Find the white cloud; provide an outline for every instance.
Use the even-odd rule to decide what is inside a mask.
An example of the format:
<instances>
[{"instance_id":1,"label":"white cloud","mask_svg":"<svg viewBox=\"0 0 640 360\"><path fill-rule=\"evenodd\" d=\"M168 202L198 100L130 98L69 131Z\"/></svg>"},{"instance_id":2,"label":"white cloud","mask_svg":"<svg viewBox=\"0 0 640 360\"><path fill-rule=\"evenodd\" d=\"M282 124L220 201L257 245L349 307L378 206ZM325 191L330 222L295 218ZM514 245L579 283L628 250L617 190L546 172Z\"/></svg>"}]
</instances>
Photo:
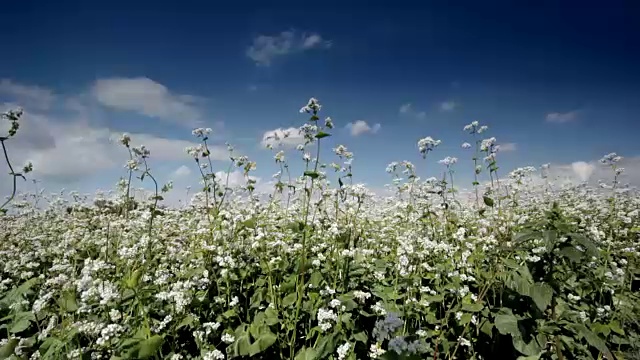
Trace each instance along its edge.
<instances>
[{"instance_id":1,"label":"white cloud","mask_svg":"<svg viewBox=\"0 0 640 360\"><path fill-rule=\"evenodd\" d=\"M427 114L423 111L415 111L411 103L406 103L402 105L401 105L398 113L408 116L414 117L418 119L425 119Z\"/></svg>"},{"instance_id":2,"label":"white cloud","mask_svg":"<svg viewBox=\"0 0 640 360\"><path fill-rule=\"evenodd\" d=\"M16 83L9 79L2 79L0 82L0 94L6 94L12 97L12 99L20 103L24 106L35 107L43 109L48 109L55 98L54 93L50 90L39 86L27 85Z\"/></svg>"},{"instance_id":3,"label":"white cloud","mask_svg":"<svg viewBox=\"0 0 640 360\"><path fill-rule=\"evenodd\" d=\"M573 171L578 177L582 182L589 180L595 169L595 165L594 164L590 164L583 161L578 161L580 162L574 162L571 164L571 168Z\"/></svg>"},{"instance_id":4,"label":"white cloud","mask_svg":"<svg viewBox=\"0 0 640 360\"><path fill-rule=\"evenodd\" d=\"M286 147L294 147L298 145L304 143L304 137L298 128L290 127L291 128L284 129L280 128L272 130L266 131L263 135L262 142L262 146L272 145L273 146L280 145Z\"/></svg>"},{"instance_id":5,"label":"white cloud","mask_svg":"<svg viewBox=\"0 0 640 360\"><path fill-rule=\"evenodd\" d=\"M614 175L612 169L599 163L596 159L591 161L577 161L570 164L561 164L557 165L551 164L549 171L550 179L573 183L578 183L587 182L593 186L597 186L597 182L601 180L611 185ZM632 186L640 187L640 157L636 157L624 158L617 164L626 170L618 177L621 184L628 184Z\"/></svg>"},{"instance_id":6,"label":"white cloud","mask_svg":"<svg viewBox=\"0 0 640 360\"><path fill-rule=\"evenodd\" d=\"M499 151L502 152L507 152L516 151L517 149L517 144L515 143L505 143L503 144L499 144Z\"/></svg>"},{"instance_id":7,"label":"white cloud","mask_svg":"<svg viewBox=\"0 0 640 360\"><path fill-rule=\"evenodd\" d=\"M191 126L195 125L201 117L200 110L195 106L196 96L172 93L167 87L146 77L137 77L135 78L116 78L100 79L95 82L92 88L92 94L103 105L116 109L136 112L150 117L154 117Z\"/></svg>"},{"instance_id":8,"label":"white cloud","mask_svg":"<svg viewBox=\"0 0 640 360\"><path fill-rule=\"evenodd\" d=\"M180 167L176 169L173 173L173 177L174 176L178 178L183 178L190 175L191 173L191 169L185 165L181 165Z\"/></svg>"},{"instance_id":9,"label":"white cloud","mask_svg":"<svg viewBox=\"0 0 640 360\"><path fill-rule=\"evenodd\" d=\"M571 111L569 112L562 113L556 112L547 114L546 117L546 121L548 122L559 123L563 123L570 122L576 120L578 115L578 111Z\"/></svg>"},{"instance_id":10,"label":"white cloud","mask_svg":"<svg viewBox=\"0 0 640 360\"><path fill-rule=\"evenodd\" d=\"M445 101L440 104L440 110L445 112L452 111L457 107L458 107L458 104L456 102L452 101Z\"/></svg>"},{"instance_id":11,"label":"white cloud","mask_svg":"<svg viewBox=\"0 0 640 360\"><path fill-rule=\"evenodd\" d=\"M284 31L277 35L272 36L260 35L254 38L251 46L246 51L246 55L254 61L258 66L270 66L275 58L282 57L287 55L312 49L326 49L331 47L331 42L325 40L318 34L299 34L293 30L288 31Z\"/></svg>"},{"instance_id":12,"label":"white cloud","mask_svg":"<svg viewBox=\"0 0 640 360\"><path fill-rule=\"evenodd\" d=\"M352 136L358 136L365 133L374 133L378 132L381 127L379 123L374 124L376 125L370 126L365 120L359 120L352 123L348 123L346 126L347 129L349 129Z\"/></svg>"},{"instance_id":13,"label":"white cloud","mask_svg":"<svg viewBox=\"0 0 640 360\"><path fill-rule=\"evenodd\" d=\"M88 120L80 118L64 122L45 115L32 113L27 111L20 120L21 126L16 136L7 141L12 162L20 165L30 159L33 163L35 177L51 177L58 181L75 180L107 170L122 169L128 157L127 151L117 142L121 134L105 127L97 127L90 125ZM145 145L151 152L150 160L152 165L157 161L189 161L190 157L185 151L186 147L198 145L190 141L164 138L149 134L132 133L132 146ZM227 160L227 152L224 146L210 146L211 155L214 160Z\"/></svg>"},{"instance_id":14,"label":"white cloud","mask_svg":"<svg viewBox=\"0 0 640 360\"><path fill-rule=\"evenodd\" d=\"M228 186L228 187L233 188L246 185L247 181L244 175L244 172L239 170L235 170L228 173L229 172L220 171L215 173L216 178L220 179L221 183ZM255 181L254 187L256 187L260 184L261 178L249 175L249 178Z\"/></svg>"}]
</instances>

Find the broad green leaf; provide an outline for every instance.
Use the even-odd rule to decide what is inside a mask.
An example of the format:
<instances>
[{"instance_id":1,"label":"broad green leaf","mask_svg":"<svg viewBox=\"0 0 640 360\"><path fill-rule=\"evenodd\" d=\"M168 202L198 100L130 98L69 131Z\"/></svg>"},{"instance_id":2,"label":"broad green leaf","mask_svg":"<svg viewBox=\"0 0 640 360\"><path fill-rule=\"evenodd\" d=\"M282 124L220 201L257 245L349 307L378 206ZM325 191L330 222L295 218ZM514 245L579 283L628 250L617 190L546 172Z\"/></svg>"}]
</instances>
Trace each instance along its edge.
<instances>
[{"instance_id":1,"label":"broad green leaf","mask_svg":"<svg viewBox=\"0 0 640 360\"><path fill-rule=\"evenodd\" d=\"M579 335L585 339L589 344L597 349L610 359L614 359L611 353L607 347L605 341L603 340L586 327L585 325L581 324L576 324L575 327L577 330Z\"/></svg>"},{"instance_id":2,"label":"broad green leaf","mask_svg":"<svg viewBox=\"0 0 640 360\"><path fill-rule=\"evenodd\" d=\"M304 348L300 349L296 356L294 360L315 360L317 357L317 352L314 348L310 348L302 347Z\"/></svg>"},{"instance_id":3,"label":"broad green leaf","mask_svg":"<svg viewBox=\"0 0 640 360\"><path fill-rule=\"evenodd\" d=\"M542 312L550 305L553 295L553 289L548 284L544 283L534 283L530 288L529 292L529 296L533 299L535 303Z\"/></svg>"},{"instance_id":4,"label":"broad green leaf","mask_svg":"<svg viewBox=\"0 0 640 360\"><path fill-rule=\"evenodd\" d=\"M75 291L65 291L61 296L58 301L58 304L63 311L68 312L74 312L78 310L78 306L77 304Z\"/></svg>"},{"instance_id":5,"label":"broad green leaf","mask_svg":"<svg viewBox=\"0 0 640 360\"><path fill-rule=\"evenodd\" d=\"M560 249L559 254L570 260L572 262L578 262L582 259L583 255L584 254L572 246L569 245L564 247Z\"/></svg>"},{"instance_id":6,"label":"broad green leaf","mask_svg":"<svg viewBox=\"0 0 640 360\"><path fill-rule=\"evenodd\" d=\"M484 321L480 329L482 332L490 337L492 337L493 333L493 330L494 324L487 320L485 321Z\"/></svg>"},{"instance_id":7,"label":"broad green leaf","mask_svg":"<svg viewBox=\"0 0 640 360\"><path fill-rule=\"evenodd\" d=\"M137 358L142 359L147 359L153 357L158 351L163 344L164 338L158 335L154 335L148 339L141 341L138 346Z\"/></svg>"},{"instance_id":8,"label":"broad green leaf","mask_svg":"<svg viewBox=\"0 0 640 360\"><path fill-rule=\"evenodd\" d=\"M230 345L231 351L232 356L236 357L237 356L245 356L250 354L251 350L251 345L249 339L249 335L245 333L242 335L237 337L234 343Z\"/></svg>"},{"instance_id":9,"label":"broad green leaf","mask_svg":"<svg viewBox=\"0 0 640 360\"><path fill-rule=\"evenodd\" d=\"M237 311L236 313L235 309L232 309L228 310L222 314L223 317L228 319L232 317L237 316Z\"/></svg>"},{"instance_id":10,"label":"broad green leaf","mask_svg":"<svg viewBox=\"0 0 640 360\"><path fill-rule=\"evenodd\" d=\"M516 337L512 336L512 342L515 349L521 353L527 356L531 356L540 354L544 347L542 347L545 343L545 341L542 341L544 337L540 335L536 338L531 338L529 342L525 342L523 338L518 334Z\"/></svg>"},{"instance_id":11,"label":"broad green leaf","mask_svg":"<svg viewBox=\"0 0 640 360\"><path fill-rule=\"evenodd\" d=\"M336 345L335 335L331 334L320 338L320 339L316 348L317 350L317 359L325 359L331 354L335 351Z\"/></svg>"},{"instance_id":12,"label":"broad green leaf","mask_svg":"<svg viewBox=\"0 0 640 360\"><path fill-rule=\"evenodd\" d=\"M1 347L0 348L0 359L5 359L9 357L14 353L14 350L20 341L16 338L12 338L5 344Z\"/></svg>"},{"instance_id":13,"label":"broad green leaf","mask_svg":"<svg viewBox=\"0 0 640 360\"><path fill-rule=\"evenodd\" d=\"M596 334L602 334L606 337L610 334L611 330L609 326L601 323L594 323L590 326L592 331Z\"/></svg>"},{"instance_id":14,"label":"broad green leaf","mask_svg":"<svg viewBox=\"0 0 640 360\"><path fill-rule=\"evenodd\" d=\"M269 331L263 332L257 340L251 346L249 356L253 356L258 353L265 351L269 347L274 344L277 339L277 336Z\"/></svg>"},{"instance_id":15,"label":"broad green leaf","mask_svg":"<svg viewBox=\"0 0 640 360\"><path fill-rule=\"evenodd\" d=\"M276 310L270 307L265 310L265 322L266 324L271 326L276 324L280 322L279 321L278 314Z\"/></svg>"},{"instance_id":16,"label":"broad green leaf","mask_svg":"<svg viewBox=\"0 0 640 360\"><path fill-rule=\"evenodd\" d=\"M282 304L284 307L288 307L292 305L296 302L297 298L297 294L295 293L291 293L284 297L283 301L282 299Z\"/></svg>"},{"instance_id":17,"label":"broad green leaf","mask_svg":"<svg viewBox=\"0 0 640 360\"><path fill-rule=\"evenodd\" d=\"M361 342L365 344L367 343L368 339L368 337L364 331L362 332L360 332L353 335L354 340L357 341Z\"/></svg>"},{"instance_id":18,"label":"broad green leaf","mask_svg":"<svg viewBox=\"0 0 640 360\"><path fill-rule=\"evenodd\" d=\"M188 315L184 317L182 321L177 325L177 329L179 329L183 327L192 328L193 328L195 319L191 314L188 314Z\"/></svg>"},{"instance_id":19,"label":"broad green leaf","mask_svg":"<svg viewBox=\"0 0 640 360\"><path fill-rule=\"evenodd\" d=\"M618 320L612 320L609 324L610 329L614 332L620 335L624 335L625 333L621 326Z\"/></svg>"},{"instance_id":20,"label":"broad green leaf","mask_svg":"<svg viewBox=\"0 0 640 360\"><path fill-rule=\"evenodd\" d=\"M25 330L30 326L31 322L36 320L35 315L31 312L20 312L15 315L13 321L9 327L9 331L12 333L17 333L21 332Z\"/></svg>"},{"instance_id":21,"label":"broad green leaf","mask_svg":"<svg viewBox=\"0 0 640 360\"><path fill-rule=\"evenodd\" d=\"M516 359L519 360L538 360L543 353L539 353L534 355L528 356L521 356Z\"/></svg>"},{"instance_id":22,"label":"broad green leaf","mask_svg":"<svg viewBox=\"0 0 640 360\"><path fill-rule=\"evenodd\" d=\"M484 306L485 305L482 302L478 303L462 304L462 309L463 311L474 312L478 312L482 310Z\"/></svg>"},{"instance_id":23,"label":"broad green leaf","mask_svg":"<svg viewBox=\"0 0 640 360\"><path fill-rule=\"evenodd\" d=\"M506 335L519 335L520 333L518 326L518 321L516 317L512 314L498 314L495 319L495 326L501 334Z\"/></svg>"},{"instance_id":24,"label":"broad green leaf","mask_svg":"<svg viewBox=\"0 0 640 360\"><path fill-rule=\"evenodd\" d=\"M599 252L597 247L594 242L583 235L581 234L572 233L568 235L570 236L570 238L575 242L584 247L587 253L592 256L597 256Z\"/></svg>"}]
</instances>

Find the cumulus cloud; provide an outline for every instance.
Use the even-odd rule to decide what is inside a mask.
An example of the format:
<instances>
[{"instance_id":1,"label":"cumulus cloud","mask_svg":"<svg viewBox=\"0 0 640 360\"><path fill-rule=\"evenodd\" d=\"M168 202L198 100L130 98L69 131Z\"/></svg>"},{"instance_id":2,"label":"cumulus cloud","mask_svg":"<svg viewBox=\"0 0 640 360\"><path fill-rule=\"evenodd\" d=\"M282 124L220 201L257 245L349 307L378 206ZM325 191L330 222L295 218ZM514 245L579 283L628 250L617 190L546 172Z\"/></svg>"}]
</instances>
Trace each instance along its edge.
<instances>
[{"instance_id":1,"label":"cumulus cloud","mask_svg":"<svg viewBox=\"0 0 640 360\"><path fill-rule=\"evenodd\" d=\"M578 111L570 111L568 112L562 113L558 112L548 113L546 116L546 120L547 122L558 123L562 123L571 122L576 120L578 116Z\"/></svg>"},{"instance_id":2,"label":"cumulus cloud","mask_svg":"<svg viewBox=\"0 0 640 360\"><path fill-rule=\"evenodd\" d=\"M426 118L426 112L422 111L416 111L411 103L406 103L402 105L401 105L399 109L399 113L406 116L414 117L418 119L422 119Z\"/></svg>"},{"instance_id":3,"label":"cumulus cloud","mask_svg":"<svg viewBox=\"0 0 640 360\"><path fill-rule=\"evenodd\" d=\"M275 58L282 57L295 53L297 53L312 49L327 49L331 47L331 42L325 40L318 34L300 34L293 30L288 31L284 31L276 35L260 35L254 38L251 46L247 48L246 55L255 62L258 66L270 66Z\"/></svg>"},{"instance_id":4,"label":"cumulus cloud","mask_svg":"<svg viewBox=\"0 0 640 360\"><path fill-rule=\"evenodd\" d=\"M19 84L9 79L2 79L0 82L0 95L6 95L12 98L10 99L17 102L24 107L34 107L42 109L48 109L56 97L53 92L49 89L39 86Z\"/></svg>"},{"instance_id":5,"label":"cumulus cloud","mask_svg":"<svg viewBox=\"0 0 640 360\"><path fill-rule=\"evenodd\" d=\"M377 133L381 127L381 126L378 122L371 127L366 121L362 120L358 120L358 121L346 124L346 128L351 131L350 132L352 136L358 136L367 133Z\"/></svg>"},{"instance_id":6,"label":"cumulus cloud","mask_svg":"<svg viewBox=\"0 0 640 360\"><path fill-rule=\"evenodd\" d=\"M294 147L298 145L304 143L304 136L298 128L290 127L291 128L284 129L280 128L272 130L267 131L263 134L262 143L262 147L269 145L273 146Z\"/></svg>"},{"instance_id":7,"label":"cumulus cloud","mask_svg":"<svg viewBox=\"0 0 640 360\"><path fill-rule=\"evenodd\" d=\"M97 101L108 107L120 110L131 111L147 116L184 124L191 126L196 125L202 114L195 104L197 97L190 95L173 93L164 85L145 77L137 77L135 78L110 78L97 80L90 91Z\"/></svg>"},{"instance_id":8,"label":"cumulus cloud","mask_svg":"<svg viewBox=\"0 0 640 360\"><path fill-rule=\"evenodd\" d=\"M191 172L190 168L185 165L181 165L180 167L176 169L173 173L173 176L179 178L183 178L191 174Z\"/></svg>"},{"instance_id":9,"label":"cumulus cloud","mask_svg":"<svg viewBox=\"0 0 640 360\"><path fill-rule=\"evenodd\" d=\"M452 111L459 106L458 105L456 102L452 101L445 101L440 104L440 110L446 112Z\"/></svg>"},{"instance_id":10,"label":"cumulus cloud","mask_svg":"<svg viewBox=\"0 0 640 360\"><path fill-rule=\"evenodd\" d=\"M20 121L21 127L16 136L7 142L12 160L19 164L29 160L33 162L35 176L52 178L58 181L77 180L103 171L122 168L128 157L126 150L117 142L122 134L106 127L92 126L87 119L76 119L72 121L61 121L54 117L26 111ZM145 145L151 152L151 161L189 161L190 157L185 151L186 147L198 145L190 141L165 138L143 133L132 133L132 146ZM227 160L226 147L210 145L211 155L214 160Z\"/></svg>"},{"instance_id":11,"label":"cumulus cloud","mask_svg":"<svg viewBox=\"0 0 640 360\"><path fill-rule=\"evenodd\" d=\"M596 159L591 161L578 161L568 164L560 164L556 165L552 164L549 170L549 176L551 179L574 183L581 183L586 182L595 187L600 179L610 184L614 176L612 169L599 163ZM617 164L625 170L619 178L620 183L627 184L631 186L640 187L640 157L631 157L629 158L624 158Z\"/></svg>"}]
</instances>

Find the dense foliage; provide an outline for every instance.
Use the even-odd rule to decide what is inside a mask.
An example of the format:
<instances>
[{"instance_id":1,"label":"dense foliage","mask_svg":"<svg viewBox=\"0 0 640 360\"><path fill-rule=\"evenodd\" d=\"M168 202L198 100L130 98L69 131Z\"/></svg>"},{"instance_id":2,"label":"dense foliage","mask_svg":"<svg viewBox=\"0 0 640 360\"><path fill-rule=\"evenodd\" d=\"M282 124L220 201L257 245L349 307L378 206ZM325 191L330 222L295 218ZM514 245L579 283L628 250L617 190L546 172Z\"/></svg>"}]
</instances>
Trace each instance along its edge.
<instances>
[{"instance_id":1,"label":"dense foliage","mask_svg":"<svg viewBox=\"0 0 640 360\"><path fill-rule=\"evenodd\" d=\"M593 189L583 185L558 187L530 168L517 169L506 179L498 179L496 140L476 138L488 129L475 122L464 128L475 140L474 190L467 197L452 188L454 157L442 160L446 170L442 179L419 180L410 162L391 163L387 171L394 176L395 197L379 198L361 185L351 183L351 155L343 145L333 149L341 164L325 165L306 150L320 152L321 143L333 127L331 119L319 120L320 105L313 98L301 111L312 116L301 129L306 143L299 147L305 167L304 175L291 180L283 151L275 155L278 172L273 194L267 197L255 193L255 181L249 175L256 165L244 156L230 156L247 178L246 186L231 190L212 170L207 142L208 128L193 131L203 145L188 150L200 168L204 188L191 205L178 209L159 207L171 186L159 187L148 166L151 153L143 147L133 148L127 135L120 140L130 154L128 179L121 181L118 194L110 199L99 197L90 205L79 195L72 199L16 196L0 223L0 359L214 359L237 358L278 359L631 359L640 355L640 306L637 289L640 219L640 197L618 185L617 155L603 157L603 164L612 168L612 182L604 189ZM133 202L130 194L131 178L137 174L142 181L153 181L155 192L148 201ZM441 142L427 137L418 143L419 152L429 157ZM477 179L487 172L491 181L485 188ZM35 209L35 199L50 202L46 209ZM339 179L335 187L327 180L333 171ZM23 176L12 171L13 180Z\"/></svg>"}]
</instances>

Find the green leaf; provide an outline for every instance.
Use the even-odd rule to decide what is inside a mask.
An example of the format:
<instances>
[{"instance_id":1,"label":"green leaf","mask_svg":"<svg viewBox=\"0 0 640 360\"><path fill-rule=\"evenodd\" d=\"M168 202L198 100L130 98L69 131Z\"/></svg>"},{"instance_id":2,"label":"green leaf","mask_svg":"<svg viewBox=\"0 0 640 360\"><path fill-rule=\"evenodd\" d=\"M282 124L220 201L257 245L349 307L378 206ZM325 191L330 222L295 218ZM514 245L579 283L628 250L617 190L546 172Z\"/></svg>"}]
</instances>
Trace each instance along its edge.
<instances>
[{"instance_id":1,"label":"green leaf","mask_svg":"<svg viewBox=\"0 0 640 360\"><path fill-rule=\"evenodd\" d=\"M288 294L282 301L282 305L285 307L288 307L292 305L296 302L297 298L297 294L295 293L290 293L292 294Z\"/></svg>"},{"instance_id":2,"label":"green leaf","mask_svg":"<svg viewBox=\"0 0 640 360\"><path fill-rule=\"evenodd\" d=\"M138 349L137 354L137 358L142 359L146 359L150 358L155 355L163 344L164 338L158 335L155 335L147 339L140 342L137 348Z\"/></svg>"},{"instance_id":3,"label":"green leaf","mask_svg":"<svg viewBox=\"0 0 640 360\"><path fill-rule=\"evenodd\" d=\"M494 205L494 200L491 198L487 196L483 196L483 200L486 206L493 207Z\"/></svg>"},{"instance_id":4,"label":"green leaf","mask_svg":"<svg viewBox=\"0 0 640 360\"><path fill-rule=\"evenodd\" d=\"M614 359L611 353L607 347L605 341L603 340L586 327L585 325L581 324L576 324L575 327L579 335L586 340L589 344L597 349L606 355L608 359Z\"/></svg>"},{"instance_id":5,"label":"green leaf","mask_svg":"<svg viewBox=\"0 0 640 360\"><path fill-rule=\"evenodd\" d=\"M365 344L367 343L368 339L368 337L364 331L362 332L360 332L353 335L354 340L357 341L361 342Z\"/></svg>"},{"instance_id":6,"label":"green leaf","mask_svg":"<svg viewBox=\"0 0 640 360\"><path fill-rule=\"evenodd\" d=\"M21 332L25 330L30 326L31 322L36 320L35 315L31 312L20 312L15 315L13 321L9 327L9 331L12 333L17 333Z\"/></svg>"},{"instance_id":7,"label":"green leaf","mask_svg":"<svg viewBox=\"0 0 640 360\"><path fill-rule=\"evenodd\" d=\"M495 319L495 326L501 334L506 335L515 334L519 335L520 333L518 326L518 320L513 314L509 313L510 314L498 314Z\"/></svg>"},{"instance_id":8,"label":"green leaf","mask_svg":"<svg viewBox=\"0 0 640 360\"><path fill-rule=\"evenodd\" d=\"M269 347L274 344L277 339L276 335L269 331L267 331L262 333L258 339L252 344L250 350L249 355L252 356L264 351Z\"/></svg>"},{"instance_id":9,"label":"green leaf","mask_svg":"<svg viewBox=\"0 0 640 360\"><path fill-rule=\"evenodd\" d=\"M316 172L312 171L306 171L305 170L304 175L313 179L320 177L318 176L320 175Z\"/></svg>"},{"instance_id":10,"label":"green leaf","mask_svg":"<svg viewBox=\"0 0 640 360\"><path fill-rule=\"evenodd\" d=\"M315 138L319 139L331 136L331 134L322 131L318 132L315 136Z\"/></svg>"},{"instance_id":11,"label":"green leaf","mask_svg":"<svg viewBox=\"0 0 640 360\"><path fill-rule=\"evenodd\" d=\"M176 329L180 329L184 327L191 328L193 328L195 319L194 316L190 315L185 316L183 320L178 324Z\"/></svg>"},{"instance_id":12,"label":"green leaf","mask_svg":"<svg viewBox=\"0 0 640 360\"><path fill-rule=\"evenodd\" d=\"M230 309L223 313L222 316L227 319L231 318L237 315L235 309Z\"/></svg>"},{"instance_id":13,"label":"green leaf","mask_svg":"<svg viewBox=\"0 0 640 360\"><path fill-rule=\"evenodd\" d=\"M603 334L605 337L609 335L611 331L610 327L607 325L599 323L593 323L591 326L592 331L596 334Z\"/></svg>"},{"instance_id":14,"label":"green leaf","mask_svg":"<svg viewBox=\"0 0 640 360\"><path fill-rule=\"evenodd\" d=\"M77 304L75 291L65 291L61 296L58 301L58 304L63 311L68 312L74 312L78 310L78 306Z\"/></svg>"},{"instance_id":15,"label":"green leaf","mask_svg":"<svg viewBox=\"0 0 640 360\"><path fill-rule=\"evenodd\" d=\"M620 325L619 321L617 320L612 320L609 324L610 329L614 332L620 335L624 335L625 334L624 331Z\"/></svg>"},{"instance_id":16,"label":"green leaf","mask_svg":"<svg viewBox=\"0 0 640 360\"><path fill-rule=\"evenodd\" d=\"M559 250L559 254L570 260L572 262L578 262L582 259L583 255L584 254L572 246L568 245L570 246L565 246L563 247Z\"/></svg>"},{"instance_id":17,"label":"green leaf","mask_svg":"<svg viewBox=\"0 0 640 360\"><path fill-rule=\"evenodd\" d=\"M270 326L277 324L279 321L278 314L276 310L270 307L265 310L265 323Z\"/></svg>"},{"instance_id":18,"label":"green leaf","mask_svg":"<svg viewBox=\"0 0 640 360\"><path fill-rule=\"evenodd\" d=\"M478 303L462 304L462 309L463 311L474 312L478 312L482 310L484 306L485 305L482 302Z\"/></svg>"},{"instance_id":19,"label":"green leaf","mask_svg":"<svg viewBox=\"0 0 640 360\"><path fill-rule=\"evenodd\" d=\"M583 235L579 234L571 233L572 234L568 234L572 240L579 244L583 246L588 254L592 256L596 256L599 252L597 247L594 242L589 239Z\"/></svg>"},{"instance_id":20,"label":"green leaf","mask_svg":"<svg viewBox=\"0 0 640 360\"><path fill-rule=\"evenodd\" d=\"M537 338L532 338L528 343L524 341L520 334L512 337L512 342L515 349L521 353L527 356L533 356L542 352L542 345L545 344L544 336L539 334Z\"/></svg>"},{"instance_id":21,"label":"green leaf","mask_svg":"<svg viewBox=\"0 0 640 360\"><path fill-rule=\"evenodd\" d=\"M141 278L142 274L142 268L139 268L134 271L127 280L126 283L127 287L131 289L136 289L140 278Z\"/></svg>"},{"instance_id":22,"label":"green leaf","mask_svg":"<svg viewBox=\"0 0 640 360\"><path fill-rule=\"evenodd\" d=\"M490 321L486 320L488 321L484 321L480 329L482 332L492 338L493 334L493 329L494 325Z\"/></svg>"},{"instance_id":23,"label":"green leaf","mask_svg":"<svg viewBox=\"0 0 640 360\"><path fill-rule=\"evenodd\" d=\"M516 359L519 360L539 360L540 356L543 354L542 352L537 354L529 356L520 356Z\"/></svg>"},{"instance_id":24,"label":"green leaf","mask_svg":"<svg viewBox=\"0 0 640 360\"><path fill-rule=\"evenodd\" d=\"M533 299L535 303L542 312L550 305L553 295L553 289L548 284L544 283L539 283L539 282L532 285L529 290L529 296Z\"/></svg>"},{"instance_id":25,"label":"green leaf","mask_svg":"<svg viewBox=\"0 0 640 360\"><path fill-rule=\"evenodd\" d=\"M326 359L329 355L333 353L336 347L335 333L330 335L325 336L320 339L318 343L317 350L317 359Z\"/></svg>"},{"instance_id":26,"label":"green leaf","mask_svg":"<svg viewBox=\"0 0 640 360\"><path fill-rule=\"evenodd\" d=\"M302 347L304 348L300 349L296 356L294 360L313 360L317 358L317 352L314 348L310 348Z\"/></svg>"},{"instance_id":27,"label":"green leaf","mask_svg":"<svg viewBox=\"0 0 640 360\"><path fill-rule=\"evenodd\" d=\"M19 342L20 341L16 338L12 338L5 344L1 347L0 348L0 359L5 359L13 355L14 351L14 350L17 346Z\"/></svg>"},{"instance_id":28,"label":"green leaf","mask_svg":"<svg viewBox=\"0 0 640 360\"><path fill-rule=\"evenodd\" d=\"M245 356L250 354L251 350L251 345L249 339L249 335L245 333L241 334L243 335L237 337L234 343L229 346L231 349L231 353L233 357L240 356Z\"/></svg>"}]
</instances>

